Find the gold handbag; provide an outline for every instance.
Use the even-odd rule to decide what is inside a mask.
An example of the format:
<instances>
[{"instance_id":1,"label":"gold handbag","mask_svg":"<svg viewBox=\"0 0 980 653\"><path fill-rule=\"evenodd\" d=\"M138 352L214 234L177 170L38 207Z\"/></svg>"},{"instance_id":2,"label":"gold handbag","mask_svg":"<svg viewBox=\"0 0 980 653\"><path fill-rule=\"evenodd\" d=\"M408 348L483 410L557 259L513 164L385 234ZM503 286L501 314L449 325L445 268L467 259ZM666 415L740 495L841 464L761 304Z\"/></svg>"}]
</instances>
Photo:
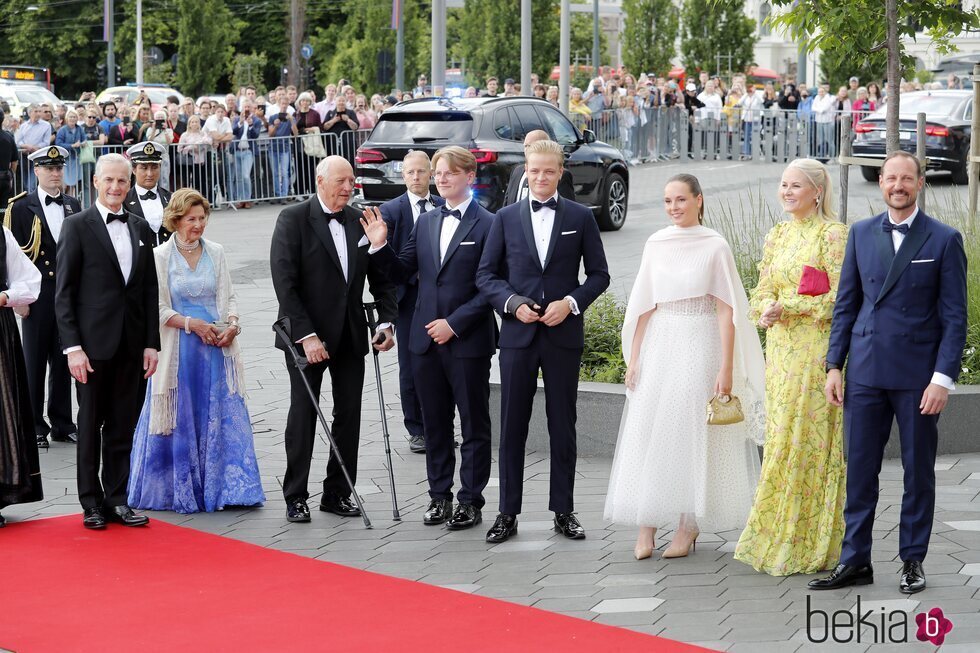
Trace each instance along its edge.
<instances>
[{"instance_id":1,"label":"gold handbag","mask_svg":"<svg viewBox=\"0 0 980 653\"><path fill-rule=\"evenodd\" d=\"M735 424L744 421L744 415L742 409L741 403L737 396L731 395L715 395L708 403L706 408L707 416L707 424L712 425L726 425Z\"/></svg>"}]
</instances>

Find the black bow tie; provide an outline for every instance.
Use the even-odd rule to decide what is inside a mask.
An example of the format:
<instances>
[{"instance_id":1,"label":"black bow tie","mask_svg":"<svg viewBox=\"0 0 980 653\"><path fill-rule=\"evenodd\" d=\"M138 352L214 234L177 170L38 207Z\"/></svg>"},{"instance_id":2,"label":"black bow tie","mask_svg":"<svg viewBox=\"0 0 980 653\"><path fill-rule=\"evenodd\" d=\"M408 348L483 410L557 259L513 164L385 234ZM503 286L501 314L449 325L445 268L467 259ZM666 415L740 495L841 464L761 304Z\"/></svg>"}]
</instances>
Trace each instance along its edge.
<instances>
[{"instance_id":1,"label":"black bow tie","mask_svg":"<svg viewBox=\"0 0 980 653\"><path fill-rule=\"evenodd\" d=\"M336 213L326 213L328 221L335 220L340 224L343 225L345 221L344 217L344 213L345 212L341 211Z\"/></svg>"},{"instance_id":2,"label":"black bow tie","mask_svg":"<svg viewBox=\"0 0 980 653\"><path fill-rule=\"evenodd\" d=\"M441 208L441 212L442 216L454 216L457 220L461 219L461 213L458 209L454 209L450 210L447 206L443 205Z\"/></svg>"},{"instance_id":3,"label":"black bow tie","mask_svg":"<svg viewBox=\"0 0 980 653\"><path fill-rule=\"evenodd\" d=\"M45 206L49 205L52 203L56 203L63 206L64 200L62 193L57 196L53 196L47 195L45 198Z\"/></svg>"},{"instance_id":4,"label":"black bow tie","mask_svg":"<svg viewBox=\"0 0 980 653\"><path fill-rule=\"evenodd\" d=\"M894 224L889 220L885 219L882 224L882 229L885 233L889 233L893 231L897 231L904 235L908 233L910 226L907 224Z\"/></svg>"},{"instance_id":5,"label":"black bow tie","mask_svg":"<svg viewBox=\"0 0 980 653\"><path fill-rule=\"evenodd\" d=\"M122 213L116 214L112 213L108 213L106 221L107 225L117 220L123 223L128 223L128 215L124 210Z\"/></svg>"},{"instance_id":6,"label":"black bow tie","mask_svg":"<svg viewBox=\"0 0 980 653\"><path fill-rule=\"evenodd\" d=\"M543 203L536 200L531 199L531 205L532 211L536 212L543 207L547 207L553 210L556 210L557 204L557 200L553 197Z\"/></svg>"},{"instance_id":7,"label":"black bow tie","mask_svg":"<svg viewBox=\"0 0 980 653\"><path fill-rule=\"evenodd\" d=\"M150 190L143 195L139 195L139 199L144 201L157 199L157 195L154 191Z\"/></svg>"}]
</instances>

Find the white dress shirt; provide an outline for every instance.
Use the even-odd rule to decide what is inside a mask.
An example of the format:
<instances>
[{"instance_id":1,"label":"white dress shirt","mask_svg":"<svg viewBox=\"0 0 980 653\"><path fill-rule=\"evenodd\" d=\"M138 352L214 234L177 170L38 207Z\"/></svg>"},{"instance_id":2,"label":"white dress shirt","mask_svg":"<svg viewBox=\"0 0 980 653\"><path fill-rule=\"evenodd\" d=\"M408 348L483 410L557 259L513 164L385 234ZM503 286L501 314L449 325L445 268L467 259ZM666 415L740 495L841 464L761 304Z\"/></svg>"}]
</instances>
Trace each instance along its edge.
<instances>
[{"instance_id":1,"label":"white dress shirt","mask_svg":"<svg viewBox=\"0 0 980 653\"><path fill-rule=\"evenodd\" d=\"M146 189L136 184L135 188L138 200L142 209L143 215L155 233L159 233L162 223L164 209L162 203L159 193L159 186L152 189ZM155 199L142 200L141 197L151 191L156 195Z\"/></svg>"},{"instance_id":2,"label":"white dress shirt","mask_svg":"<svg viewBox=\"0 0 980 653\"><path fill-rule=\"evenodd\" d=\"M458 210L460 213L460 219L450 215L445 215L442 219L439 248L440 248L440 264L444 261L450 242L458 227L461 221L461 217L465 214L473 198L467 197L463 202L454 207L450 207L448 201L445 207L449 210Z\"/></svg>"},{"instance_id":3,"label":"white dress shirt","mask_svg":"<svg viewBox=\"0 0 980 653\"><path fill-rule=\"evenodd\" d=\"M951 377L938 371L935 371L930 382L941 386L949 390L955 390L955 385ZM907 234L904 234L897 230L892 230L891 235L895 253L897 253ZM906 220L901 223L897 223L892 217L891 211L888 212L888 219L893 225L902 224L908 225L910 230L919 212L918 206L914 211Z\"/></svg>"},{"instance_id":4,"label":"white dress shirt","mask_svg":"<svg viewBox=\"0 0 980 653\"><path fill-rule=\"evenodd\" d=\"M527 180L527 173L525 168L524 172L523 172L519 183L518 198L519 201L526 199L528 195L529 191Z\"/></svg>"},{"instance_id":5,"label":"white dress shirt","mask_svg":"<svg viewBox=\"0 0 980 653\"><path fill-rule=\"evenodd\" d=\"M431 198L431 194L428 194L424 197L418 196L410 191L407 191L408 198L411 206L413 215L413 223L417 222L418 219L422 212L417 204L420 200L424 199L426 203L426 211L434 209L435 205Z\"/></svg>"},{"instance_id":6,"label":"white dress shirt","mask_svg":"<svg viewBox=\"0 0 980 653\"><path fill-rule=\"evenodd\" d=\"M5 258L9 288L1 292L7 296L6 307L16 307L29 305L39 297L41 283L41 274L39 270L23 252L20 245L8 228L2 227L6 248Z\"/></svg>"},{"instance_id":7,"label":"white dress shirt","mask_svg":"<svg viewBox=\"0 0 980 653\"><path fill-rule=\"evenodd\" d=\"M43 190L38 186L37 192L45 217L46 222L56 243L59 241L62 224L64 220L64 207L54 202L46 203L46 198L50 195Z\"/></svg>"},{"instance_id":8,"label":"white dress shirt","mask_svg":"<svg viewBox=\"0 0 980 653\"><path fill-rule=\"evenodd\" d=\"M103 205L100 201L96 200L95 205L106 227L122 273L124 282L128 282L129 277L131 276L134 259L134 253L127 223L115 220L111 223L107 223L107 215L113 212ZM124 207L119 211L125 211Z\"/></svg>"}]
</instances>

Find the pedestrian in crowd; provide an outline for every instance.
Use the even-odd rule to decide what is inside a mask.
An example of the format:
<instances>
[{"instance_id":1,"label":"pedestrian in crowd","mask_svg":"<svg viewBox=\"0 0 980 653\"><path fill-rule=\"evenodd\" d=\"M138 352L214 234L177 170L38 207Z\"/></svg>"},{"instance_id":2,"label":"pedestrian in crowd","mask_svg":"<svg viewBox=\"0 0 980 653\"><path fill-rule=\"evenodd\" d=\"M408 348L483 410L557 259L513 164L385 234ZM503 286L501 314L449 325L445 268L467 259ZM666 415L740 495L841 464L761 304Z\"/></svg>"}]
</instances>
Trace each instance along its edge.
<instances>
[{"instance_id":1,"label":"pedestrian in crowd","mask_svg":"<svg viewBox=\"0 0 980 653\"><path fill-rule=\"evenodd\" d=\"M215 168L218 177L214 183L223 194L226 201L231 202L235 201L234 191L232 182L236 174L234 153L229 151L229 145L233 138L231 120L227 117L225 106L215 103L211 105L212 112L203 125L203 130L211 138Z\"/></svg>"},{"instance_id":2,"label":"pedestrian in crowd","mask_svg":"<svg viewBox=\"0 0 980 653\"><path fill-rule=\"evenodd\" d=\"M499 83L497 77L491 76L485 80L485 88L478 94L482 97L496 97L498 94L498 87Z\"/></svg>"},{"instance_id":3,"label":"pedestrian in crowd","mask_svg":"<svg viewBox=\"0 0 980 653\"><path fill-rule=\"evenodd\" d=\"M69 161L70 151L62 146L52 146L44 150L37 150L28 157L34 167L38 185L35 191L22 193L13 199L7 207L6 225L27 257L37 268L41 276L40 290L33 304L18 307L14 310L22 319L23 343L31 410L37 447L49 448L48 435L54 442L77 443L77 429L73 419L71 395L71 380L65 355L60 344L54 308L57 264L57 250L65 219L82 211L78 200L63 193L64 170ZM47 421L45 417L45 393L47 380Z\"/></svg>"},{"instance_id":4,"label":"pedestrian in crowd","mask_svg":"<svg viewBox=\"0 0 980 653\"><path fill-rule=\"evenodd\" d=\"M551 85L546 89L545 99L553 106L558 107L559 97L559 90L557 86ZM581 97L581 89L579 89L579 94Z\"/></svg>"},{"instance_id":5,"label":"pedestrian in crowd","mask_svg":"<svg viewBox=\"0 0 980 653\"><path fill-rule=\"evenodd\" d=\"M500 513L487 535L487 542L500 543L515 534L522 504L526 438L539 371L544 374L551 457L549 510L555 512L554 528L566 537L580 540L586 533L574 514L573 494L576 456L576 403L580 362L584 343L583 312L609 285L609 274L598 228L590 209L560 197L557 191L563 170L564 152L559 144L545 140L528 146L526 159L530 190L528 201L500 209L491 227L477 274L477 284L485 298L503 317L500 338L501 399L500 472ZM534 250L530 246L523 224L532 224ZM585 282L579 281L579 271L584 262Z\"/></svg>"},{"instance_id":6,"label":"pedestrian in crowd","mask_svg":"<svg viewBox=\"0 0 980 653\"><path fill-rule=\"evenodd\" d=\"M188 118L187 130L183 135L177 150L180 169L178 186L182 188L187 187L198 189L202 189L205 196L210 197L213 192L213 182L209 164L211 145L211 138L202 129L201 117L193 115Z\"/></svg>"},{"instance_id":7,"label":"pedestrian in crowd","mask_svg":"<svg viewBox=\"0 0 980 653\"><path fill-rule=\"evenodd\" d=\"M185 123L185 128L190 117L197 113L193 98L189 97L186 97L181 105L181 113L180 120Z\"/></svg>"},{"instance_id":8,"label":"pedestrian in crowd","mask_svg":"<svg viewBox=\"0 0 980 653\"><path fill-rule=\"evenodd\" d=\"M430 501L422 519L428 525L446 523L449 530L465 530L482 522L483 493L491 474L491 426L489 400L490 361L496 349L497 329L495 316L475 285L476 271L494 215L480 206L471 193L478 161L470 151L455 145L439 149L432 159L437 187L446 204L420 215L405 247L398 254L387 242L388 228L379 209L365 211L362 223L372 246L368 252L391 280L403 284L417 278L418 296L407 343L426 434L425 449ZM453 511L453 480L455 473L454 419L457 409L461 417L462 437L458 504Z\"/></svg>"},{"instance_id":9,"label":"pedestrian in crowd","mask_svg":"<svg viewBox=\"0 0 980 653\"><path fill-rule=\"evenodd\" d=\"M137 140L138 132L132 123L132 118L128 114L123 116L119 123L109 129L107 141L108 145L115 146L114 150L121 150L130 146Z\"/></svg>"},{"instance_id":10,"label":"pedestrian in crowd","mask_svg":"<svg viewBox=\"0 0 980 653\"><path fill-rule=\"evenodd\" d=\"M162 159L160 163L160 174L158 182L165 186L169 186L170 174L170 161L169 152L170 146L174 141L174 133L167 123L167 115L165 111L161 110L155 113L153 122L144 124L139 133L139 141L144 142L151 142L160 146L162 151Z\"/></svg>"},{"instance_id":11,"label":"pedestrian in crowd","mask_svg":"<svg viewBox=\"0 0 980 653\"><path fill-rule=\"evenodd\" d=\"M897 555L903 561L898 590L905 594L914 594L927 588L923 563L933 528L936 495L935 474L939 419L960 372L967 331L967 262L961 233L919 210L916 202L925 180L918 158L900 149L889 154L882 165L879 183L887 208L886 213L855 223L848 239L826 357L825 393L829 403L842 408L848 426L845 531L840 563L828 578L811 581L808 588L821 590L873 583L872 546L882 455L894 422L898 424L904 477ZM843 387L842 370L847 363L847 385Z\"/></svg>"},{"instance_id":12,"label":"pedestrian in crowd","mask_svg":"<svg viewBox=\"0 0 980 653\"><path fill-rule=\"evenodd\" d=\"M834 143L840 143L843 122L851 120L852 102L849 98L849 90L845 87L840 87L835 99L834 110L836 129Z\"/></svg>"},{"instance_id":13,"label":"pedestrian in crowd","mask_svg":"<svg viewBox=\"0 0 980 653\"><path fill-rule=\"evenodd\" d=\"M85 134L85 142L79 151L80 165L79 196L83 206L89 206L93 200L92 178L94 173L95 160L103 148L97 147L107 142L107 135L98 124L99 118L97 111L97 105L89 105L85 111L86 118L83 127Z\"/></svg>"},{"instance_id":14,"label":"pedestrian in crowd","mask_svg":"<svg viewBox=\"0 0 980 653\"><path fill-rule=\"evenodd\" d=\"M255 179L253 186L253 197L266 198L272 195L272 175L269 160L269 122L266 115L266 100L261 96L256 99L255 105L255 118L260 122L261 126L259 133L253 148Z\"/></svg>"},{"instance_id":15,"label":"pedestrian in crowd","mask_svg":"<svg viewBox=\"0 0 980 653\"><path fill-rule=\"evenodd\" d=\"M316 169L319 162L326 154L326 143L322 134L323 126L318 112L312 109L312 97L307 93L303 93L298 97L295 117L298 130L300 134L309 134L313 136L304 136L297 146L296 177L297 194L305 198L315 192L317 174ZM347 99L341 98L341 103L345 103Z\"/></svg>"},{"instance_id":16,"label":"pedestrian in crowd","mask_svg":"<svg viewBox=\"0 0 980 653\"><path fill-rule=\"evenodd\" d=\"M135 183L128 192L123 206L126 210L146 220L153 235L153 247L159 246L170 238L172 232L163 225L165 210L170 200L171 192L160 185L162 174L162 163L167 155L167 148L155 141L143 141L132 146L126 151L133 168Z\"/></svg>"},{"instance_id":17,"label":"pedestrian in crowd","mask_svg":"<svg viewBox=\"0 0 980 653\"><path fill-rule=\"evenodd\" d=\"M201 101L198 110L198 114L201 119L202 123L202 127L210 117L212 112L212 103L206 99Z\"/></svg>"},{"instance_id":18,"label":"pedestrian in crowd","mask_svg":"<svg viewBox=\"0 0 980 653\"><path fill-rule=\"evenodd\" d=\"M12 132L7 129L9 119L0 109L0 125L4 125L0 130L0 209L5 211L8 203L13 195L14 176L18 163L18 149Z\"/></svg>"},{"instance_id":19,"label":"pedestrian in crowd","mask_svg":"<svg viewBox=\"0 0 980 653\"><path fill-rule=\"evenodd\" d=\"M946 88L951 90L958 89L962 88L961 82L958 76L954 73L948 73L946 80Z\"/></svg>"},{"instance_id":20,"label":"pedestrian in crowd","mask_svg":"<svg viewBox=\"0 0 980 653\"><path fill-rule=\"evenodd\" d=\"M268 150L272 179L274 203L284 202L282 199L290 195L291 181L290 170L292 162L292 137L299 135L296 119L287 112L289 105L286 97L283 93L279 98L279 102L276 114L270 116L269 127L269 135L271 139Z\"/></svg>"},{"instance_id":21,"label":"pedestrian in crowd","mask_svg":"<svg viewBox=\"0 0 980 653\"><path fill-rule=\"evenodd\" d=\"M812 109L816 131L816 158L825 164L836 151L834 138L835 134L836 112L837 99L829 93L829 84L823 83L818 87L817 94L813 101Z\"/></svg>"},{"instance_id":22,"label":"pedestrian in crowd","mask_svg":"<svg viewBox=\"0 0 980 653\"><path fill-rule=\"evenodd\" d=\"M338 96L336 100L336 106L334 110L328 113L322 124L322 130L327 133L332 133L337 137L328 143L327 152L333 154L339 154L349 160L353 160L353 153L356 148L352 133L360 128L356 114L351 106L349 109L345 96Z\"/></svg>"},{"instance_id":23,"label":"pedestrian in crowd","mask_svg":"<svg viewBox=\"0 0 980 653\"><path fill-rule=\"evenodd\" d=\"M333 84L328 84L324 90L324 99L316 103L313 107L319 114L321 118L321 121L324 120L329 112L335 110L335 103L337 95L337 87ZM272 110L270 110L268 114L272 115Z\"/></svg>"},{"instance_id":24,"label":"pedestrian in crowd","mask_svg":"<svg viewBox=\"0 0 980 653\"><path fill-rule=\"evenodd\" d=\"M79 155L80 149L86 141L86 136L84 130L78 123L78 113L74 110L69 110L66 114L64 125L57 130L55 144L65 149L68 153L67 159L64 163L64 174L63 178L64 192L73 197L78 197L78 185L81 180L81 168Z\"/></svg>"},{"instance_id":25,"label":"pedestrian in crowd","mask_svg":"<svg viewBox=\"0 0 980 653\"><path fill-rule=\"evenodd\" d=\"M427 85L427 77L424 73L418 75L416 86L414 89L412 89L413 94L416 94L420 96L425 94Z\"/></svg>"},{"instance_id":26,"label":"pedestrian in crowd","mask_svg":"<svg viewBox=\"0 0 980 653\"><path fill-rule=\"evenodd\" d=\"M857 91L860 86L859 78L855 76L849 77L848 87L842 87L845 89L847 98L850 102L854 102L857 98Z\"/></svg>"},{"instance_id":27,"label":"pedestrian in crowd","mask_svg":"<svg viewBox=\"0 0 980 653\"><path fill-rule=\"evenodd\" d=\"M131 165L121 154L105 154L96 163L95 184L99 194L95 204L64 223L58 249L55 310L61 340L76 387L79 401L77 459L78 494L83 510L83 525L90 529L104 529L108 519L132 527L148 524L148 518L133 512L126 502L132 440L141 405L140 378L149 379L156 370L160 343L157 279L152 255L153 235L145 220L124 210L123 202L130 185Z\"/></svg>"},{"instance_id":28,"label":"pedestrian in crowd","mask_svg":"<svg viewBox=\"0 0 980 653\"><path fill-rule=\"evenodd\" d=\"M237 95L230 93L225 95L225 103L226 115L230 120L237 116L239 111L239 101Z\"/></svg>"},{"instance_id":29,"label":"pedestrian in crowd","mask_svg":"<svg viewBox=\"0 0 980 653\"><path fill-rule=\"evenodd\" d=\"M379 93L371 96L370 104L371 110L376 122L378 117L384 112L385 106L384 98Z\"/></svg>"},{"instance_id":30,"label":"pedestrian in crowd","mask_svg":"<svg viewBox=\"0 0 980 653\"><path fill-rule=\"evenodd\" d=\"M367 100L364 95L357 95L355 99L355 113L357 121L361 130L371 130L376 125L377 117L372 109L368 107Z\"/></svg>"},{"instance_id":31,"label":"pedestrian in crowd","mask_svg":"<svg viewBox=\"0 0 980 653\"><path fill-rule=\"evenodd\" d=\"M535 84L532 88L532 95L537 98L544 99L547 91L546 87L542 84Z\"/></svg>"},{"instance_id":32,"label":"pedestrian in crowd","mask_svg":"<svg viewBox=\"0 0 980 653\"><path fill-rule=\"evenodd\" d=\"M407 189L402 195L381 205L380 212L386 223L388 242L395 252L402 252L408 243L419 218L424 213L444 205L446 200L430 193L431 167L429 157L424 151L410 150L403 159L402 177ZM398 318L395 323L396 337L404 345L396 350L399 366L399 393L405 427L409 435L409 449L414 453L426 453L426 442L421 409L414 380L413 359L408 346L418 295L418 277L412 277L397 285Z\"/></svg>"},{"instance_id":33,"label":"pedestrian in crowd","mask_svg":"<svg viewBox=\"0 0 980 653\"><path fill-rule=\"evenodd\" d=\"M504 196L503 205L507 206L527 199L530 192L530 183L525 164L519 164L513 167ZM570 201L575 201L575 193L572 175L569 170L563 169L557 190L559 195ZM541 141L546 141L550 139L549 134L543 130L538 129L528 132L523 141L524 156L526 161L529 148L532 144Z\"/></svg>"},{"instance_id":34,"label":"pedestrian in crowd","mask_svg":"<svg viewBox=\"0 0 980 653\"><path fill-rule=\"evenodd\" d=\"M591 111L587 103L583 101L583 95L582 90L576 87L571 89L569 97L569 116L576 127L580 130L585 129L590 123Z\"/></svg>"},{"instance_id":35,"label":"pedestrian in crowd","mask_svg":"<svg viewBox=\"0 0 980 653\"><path fill-rule=\"evenodd\" d=\"M103 103L101 109L103 117L98 124L108 138L111 129L121 122L121 118L117 116L117 105L111 101Z\"/></svg>"},{"instance_id":36,"label":"pedestrian in crowd","mask_svg":"<svg viewBox=\"0 0 980 653\"><path fill-rule=\"evenodd\" d=\"M756 330L748 318L748 303L729 244L718 232L703 226L704 201L699 181L690 174L672 176L664 188L664 207L672 224L647 239L636 281L631 291L622 332L623 353L628 365L625 383L627 394L605 505L604 519L640 526L633 554L637 560L652 556L658 527L677 523L670 545L662 552L662 558L684 557L693 549L701 528L714 532L741 528L749 512L760 472L756 442L762 440L765 417L764 359ZM705 423L705 398L723 398L737 395L746 412L744 421L730 426Z\"/></svg>"},{"instance_id":37,"label":"pedestrian in crowd","mask_svg":"<svg viewBox=\"0 0 980 653\"><path fill-rule=\"evenodd\" d=\"M131 109L131 116L133 127L137 140L142 140L141 134L145 125L149 124L153 120L151 107L147 99L147 103L141 103L137 102Z\"/></svg>"},{"instance_id":38,"label":"pedestrian in crowd","mask_svg":"<svg viewBox=\"0 0 980 653\"><path fill-rule=\"evenodd\" d=\"M36 300L40 292L41 274L22 251L18 242L7 228L3 226L0 241L0 382L0 414L4 415L0 423L0 510L14 504L29 503L43 500L40 464L35 438L31 401L23 352L13 309L27 306ZM6 524L5 520L0 513L0 528Z\"/></svg>"},{"instance_id":39,"label":"pedestrian in crowd","mask_svg":"<svg viewBox=\"0 0 980 653\"><path fill-rule=\"evenodd\" d=\"M32 191L36 188L37 182L32 165L28 165L28 155L42 148L47 149L51 143L51 129L50 124L41 120L40 106L33 103L28 106L28 121L21 124L15 135L15 142L21 153L21 164L25 173L24 186L28 191Z\"/></svg>"},{"instance_id":40,"label":"pedestrian in crowd","mask_svg":"<svg viewBox=\"0 0 980 653\"><path fill-rule=\"evenodd\" d=\"M779 98L772 81L767 81L762 92L762 124L760 132L763 138L762 146L764 155L769 150L768 155L773 162L776 158L776 143L780 113Z\"/></svg>"},{"instance_id":41,"label":"pedestrian in crowd","mask_svg":"<svg viewBox=\"0 0 980 653\"><path fill-rule=\"evenodd\" d=\"M705 84L702 92L696 98L702 103L702 107L697 114L702 126L702 146L705 152L705 158L712 158L719 150L719 130L723 106L723 99L717 91L714 80L708 79Z\"/></svg>"},{"instance_id":42,"label":"pedestrian in crowd","mask_svg":"<svg viewBox=\"0 0 980 653\"><path fill-rule=\"evenodd\" d=\"M877 107L881 107L884 100L881 89L877 82L872 81L867 86L868 96L868 100L873 103Z\"/></svg>"},{"instance_id":43,"label":"pedestrian in crowd","mask_svg":"<svg viewBox=\"0 0 980 653\"><path fill-rule=\"evenodd\" d=\"M53 144L57 131L60 127L61 123L54 114L51 105L45 102L40 104L40 116L42 121L47 124L50 130L48 144Z\"/></svg>"},{"instance_id":44,"label":"pedestrian in crowd","mask_svg":"<svg viewBox=\"0 0 980 653\"><path fill-rule=\"evenodd\" d=\"M286 96L288 105L295 110L296 106L296 101L298 97L298 91L295 85L288 85L286 88Z\"/></svg>"},{"instance_id":45,"label":"pedestrian in crowd","mask_svg":"<svg viewBox=\"0 0 980 653\"><path fill-rule=\"evenodd\" d=\"M186 123L182 118L179 111L179 105L175 103L167 104L166 113L166 127L171 130L173 137L173 143L178 143L180 136L186 129Z\"/></svg>"},{"instance_id":46,"label":"pedestrian in crowd","mask_svg":"<svg viewBox=\"0 0 980 653\"><path fill-rule=\"evenodd\" d=\"M271 244L271 270L281 317L289 317L292 343L275 342L278 349L293 347L310 362L302 371L293 366L290 354L286 355L290 386L290 405L285 434L287 465L282 487L286 502L288 522L310 522L308 478L316 431L316 413L300 375L304 375L318 397L325 371L329 371L333 401L333 437L352 480L356 484L357 462L365 356L369 350L366 319L362 303L365 280L379 308L379 327L370 342L378 351L386 351L395 345L391 325L397 318L395 289L368 255L368 245L357 211L347 206L354 186L353 168L342 156L328 156L318 165L317 192L312 198L284 209L277 220ZM336 455L330 455L319 509L342 516L357 516L361 512L352 501Z\"/></svg>"},{"instance_id":47,"label":"pedestrian in crowd","mask_svg":"<svg viewBox=\"0 0 980 653\"><path fill-rule=\"evenodd\" d=\"M683 97L684 106L687 113L687 140L688 158L693 158L693 125L699 110L705 107L704 102L698 98L697 87L693 82L688 82L685 87L685 93Z\"/></svg>"},{"instance_id":48,"label":"pedestrian in crowd","mask_svg":"<svg viewBox=\"0 0 980 653\"><path fill-rule=\"evenodd\" d=\"M464 95L465 98L473 98L478 97L478 94L476 88L471 86L465 90Z\"/></svg>"},{"instance_id":49,"label":"pedestrian in crowd","mask_svg":"<svg viewBox=\"0 0 980 653\"><path fill-rule=\"evenodd\" d=\"M874 102L870 101L869 96L868 89L864 87L860 87L857 91L857 98L852 104L851 110L852 120L852 128L871 113L875 111L877 107Z\"/></svg>"},{"instance_id":50,"label":"pedestrian in crowd","mask_svg":"<svg viewBox=\"0 0 980 653\"><path fill-rule=\"evenodd\" d=\"M175 236L154 251L156 275L160 282L159 326L161 333L160 365L147 391L134 438L127 498L132 507L188 513L220 510L227 506L255 506L265 501L254 448L253 435L245 399L244 363L237 337L241 332L236 295L222 245L203 238L211 207L203 196L191 188L175 192L164 214L165 228Z\"/></svg>"},{"instance_id":51,"label":"pedestrian in crowd","mask_svg":"<svg viewBox=\"0 0 980 653\"><path fill-rule=\"evenodd\" d=\"M830 322L836 300L848 229L835 218L832 181L825 166L814 159L796 159L785 168L779 188L779 201L792 219L778 224L768 233L759 270L759 281L751 296L751 316L766 333L766 439L762 475L752 512L736 548L735 558L760 571L778 576L832 569L839 556L844 527L843 517L845 472L843 452L843 421L840 409L828 404L823 395L824 371L821 364L830 333Z\"/></svg>"},{"instance_id":52,"label":"pedestrian in crowd","mask_svg":"<svg viewBox=\"0 0 980 653\"><path fill-rule=\"evenodd\" d=\"M233 139L228 146L232 149L227 155L234 157L234 166L235 176L231 183L234 187L234 195L239 209L248 209L252 207L253 190L252 173L255 161L255 155L257 146L256 142L263 128L262 122L254 114L255 105L253 101L245 96L241 104L241 111L234 119L232 123L232 131Z\"/></svg>"},{"instance_id":53,"label":"pedestrian in crowd","mask_svg":"<svg viewBox=\"0 0 980 653\"><path fill-rule=\"evenodd\" d=\"M781 111L786 112L794 112L798 109L801 99L800 92L793 83L786 83L780 90L777 96L777 103Z\"/></svg>"}]
</instances>

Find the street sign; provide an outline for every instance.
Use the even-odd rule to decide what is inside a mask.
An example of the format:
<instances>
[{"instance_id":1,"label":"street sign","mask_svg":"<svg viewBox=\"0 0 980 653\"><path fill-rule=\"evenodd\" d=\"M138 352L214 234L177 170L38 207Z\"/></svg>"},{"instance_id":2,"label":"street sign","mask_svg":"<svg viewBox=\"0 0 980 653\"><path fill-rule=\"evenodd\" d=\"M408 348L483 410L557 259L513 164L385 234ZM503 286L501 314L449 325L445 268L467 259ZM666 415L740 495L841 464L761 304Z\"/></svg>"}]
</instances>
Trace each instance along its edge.
<instances>
[{"instance_id":1,"label":"street sign","mask_svg":"<svg viewBox=\"0 0 980 653\"><path fill-rule=\"evenodd\" d=\"M308 43L304 43L301 47L300 53L303 58L308 60L312 57L313 53L313 47Z\"/></svg>"}]
</instances>

